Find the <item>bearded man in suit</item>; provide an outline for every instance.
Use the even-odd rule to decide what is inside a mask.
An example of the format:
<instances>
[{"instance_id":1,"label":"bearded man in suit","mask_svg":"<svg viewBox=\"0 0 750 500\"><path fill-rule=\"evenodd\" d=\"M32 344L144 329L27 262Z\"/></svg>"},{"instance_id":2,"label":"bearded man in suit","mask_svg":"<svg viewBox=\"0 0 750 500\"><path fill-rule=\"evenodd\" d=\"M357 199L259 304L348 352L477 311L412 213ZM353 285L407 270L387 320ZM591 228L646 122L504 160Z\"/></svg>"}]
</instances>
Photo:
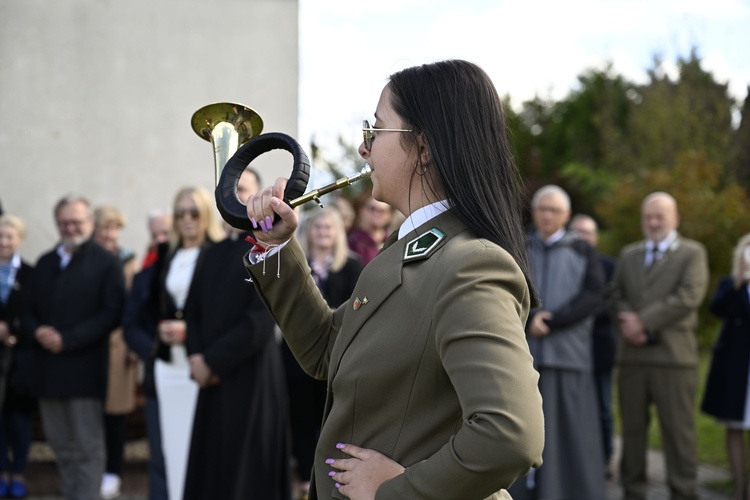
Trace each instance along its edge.
<instances>
[{"instance_id":1,"label":"bearded man in suit","mask_svg":"<svg viewBox=\"0 0 750 500\"><path fill-rule=\"evenodd\" d=\"M39 259L30 286L29 305L24 318L24 332L34 340L32 392L38 397L45 436L56 456L63 498L67 500L98 500L101 478L104 471L103 401L106 397L110 333L120 322L124 297L124 276L119 258L91 239L94 225L90 202L78 194L61 198L53 211L61 241L54 248Z\"/></svg>"},{"instance_id":2,"label":"bearded man in suit","mask_svg":"<svg viewBox=\"0 0 750 500\"><path fill-rule=\"evenodd\" d=\"M695 399L698 385L697 310L705 297L708 281L707 255L704 246L677 233L680 220L675 199L667 193L655 192L645 197L641 209L641 223L645 240L628 245L623 249L613 278L611 303L620 333L618 353L619 371L619 396L623 445L621 476L626 499L646 499L646 455L650 405L656 406L665 450L668 482L672 499L697 499L696 483L697 461L695 424Z\"/></svg>"}]
</instances>

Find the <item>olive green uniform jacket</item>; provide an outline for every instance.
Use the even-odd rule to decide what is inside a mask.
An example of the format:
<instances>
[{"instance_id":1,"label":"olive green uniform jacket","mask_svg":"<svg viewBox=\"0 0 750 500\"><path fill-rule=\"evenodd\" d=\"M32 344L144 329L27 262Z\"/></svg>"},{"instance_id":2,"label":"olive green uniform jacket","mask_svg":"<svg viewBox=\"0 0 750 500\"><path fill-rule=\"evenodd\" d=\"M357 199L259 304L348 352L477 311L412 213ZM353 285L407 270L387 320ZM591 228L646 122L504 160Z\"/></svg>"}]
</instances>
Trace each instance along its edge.
<instances>
[{"instance_id":1,"label":"olive green uniform jacket","mask_svg":"<svg viewBox=\"0 0 750 500\"><path fill-rule=\"evenodd\" d=\"M270 309L301 366L314 377L329 381L321 434L315 458L311 499L343 498L328 475L327 458L349 458L334 447L338 443L348 443L378 451L406 467L406 472L380 485L377 499L457 499L510 498L503 490L532 466L540 465L544 438L542 402L524 331L531 299L523 274L510 255L494 243L478 238L449 211L437 216L397 242L393 234L380 254L365 268L350 300L332 312L317 290L301 247L293 240L263 263L247 266L262 297Z\"/></svg>"}]
</instances>

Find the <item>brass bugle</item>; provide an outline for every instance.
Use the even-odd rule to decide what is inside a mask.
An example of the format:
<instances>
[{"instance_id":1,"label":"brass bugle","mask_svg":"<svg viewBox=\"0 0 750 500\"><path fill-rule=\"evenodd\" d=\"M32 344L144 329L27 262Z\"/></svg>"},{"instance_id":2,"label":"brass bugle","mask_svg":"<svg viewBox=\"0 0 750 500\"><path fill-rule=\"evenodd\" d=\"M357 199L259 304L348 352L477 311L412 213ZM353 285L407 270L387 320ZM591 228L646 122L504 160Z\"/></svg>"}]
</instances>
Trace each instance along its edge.
<instances>
[{"instance_id":1,"label":"brass bugle","mask_svg":"<svg viewBox=\"0 0 750 500\"><path fill-rule=\"evenodd\" d=\"M372 173L371 167L366 163L358 174L338 179L333 183L309 192L305 193L310 175L311 162L299 143L289 135L277 131L258 135L249 140L237 150L235 154L224 165L215 190L215 196L219 212L224 220L234 228L253 231L252 223L247 216L247 207L237 199L237 184L242 173L251 162L266 152L279 149L288 151L293 157L293 166L284 191L283 200L293 208L311 201L315 201L322 207L320 198L324 195L370 177Z\"/></svg>"},{"instance_id":2,"label":"brass bugle","mask_svg":"<svg viewBox=\"0 0 750 500\"><path fill-rule=\"evenodd\" d=\"M263 129L263 120L256 111L242 104L230 102L219 102L204 106L195 112L191 119L191 126L195 133L204 140L212 143L214 150L215 183L217 186L222 171L227 162L240 146L261 133Z\"/></svg>"},{"instance_id":3,"label":"brass bugle","mask_svg":"<svg viewBox=\"0 0 750 500\"><path fill-rule=\"evenodd\" d=\"M372 171L370 165L366 163L358 173L348 177L343 177L328 185L311 191L297 198L291 200L287 203L293 208L314 200L322 208L323 206L320 200L320 197L331 192L338 190L364 179L370 178Z\"/></svg>"}]
</instances>

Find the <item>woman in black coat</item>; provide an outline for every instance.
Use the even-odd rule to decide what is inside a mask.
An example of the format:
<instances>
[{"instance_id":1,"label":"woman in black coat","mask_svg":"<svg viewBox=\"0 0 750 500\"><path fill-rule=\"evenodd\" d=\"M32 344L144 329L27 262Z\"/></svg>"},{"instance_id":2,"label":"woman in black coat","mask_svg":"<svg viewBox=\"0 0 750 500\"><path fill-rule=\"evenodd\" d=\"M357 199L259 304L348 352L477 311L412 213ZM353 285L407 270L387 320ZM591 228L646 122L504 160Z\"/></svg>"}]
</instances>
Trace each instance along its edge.
<instances>
[{"instance_id":1,"label":"woman in black coat","mask_svg":"<svg viewBox=\"0 0 750 500\"><path fill-rule=\"evenodd\" d=\"M25 471L32 438L32 428L31 415L37 402L30 394L32 352L30 340L21 334L21 319L28 296L27 292L31 281L32 267L22 260L17 252L25 236L25 226L19 218L9 215L0 216L0 409L0 493L0 497L21 498L26 496Z\"/></svg>"},{"instance_id":2,"label":"woman in black coat","mask_svg":"<svg viewBox=\"0 0 750 500\"><path fill-rule=\"evenodd\" d=\"M710 311L724 320L719 338L713 348L713 356L701 409L706 413L715 417L722 424L726 426L726 443L731 472L735 483L734 499L745 499L750 492L742 491L747 484L744 472L746 453L744 438L750 428L750 233L741 238L734 250L733 269L732 276L725 278L720 282L711 302Z\"/></svg>"},{"instance_id":3,"label":"woman in black coat","mask_svg":"<svg viewBox=\"0 0 750 500\"><path fill-rule=\"evenodd\" d=\"M158 402L158 416L169 498L181 500L183 495L193 416L198 393L198 385L190 379L190 368L187 357L185 317L191 306L194 272L200 265L206 250L225 236L224 232L216 217L211 196L204 188L188 187L178 191L173 204L173 221L169 244L159 244L149 298L146 304L150 311L148 316L158 318L157 337L153 352L156 357L153 374Z\"/></svg>"},{"instance_id":4,"label":"woman in black coat","mask_svg":"<svg viewBox=\"0 0 750 500\"><path fill-rule=\"evenodd\" d=\"M215 498L239 500L244 499L287 500L291 499L286 388L284 382L283 364L275 336L274 322L248 278L241 259L251 246L245 240L248 235L229 228L229 237L206 251L204 258L196 269L191 294L191 307L186 311L187 339L191 376L200 386L193 427L186 480L184 500ZM238 198L243 201L258 190L260 179L256 171L249 166L240 177L237 188Z\"/></svg>"},{"instance_id":5,"label":"woman in black coat","mask_svg":"<svg viewBox=\"0 0 750 500\"><path fill-rule=\"evenodd\" d=\"M287 403L283 364L274 333L274 322L251 283L247 282L247 275L241 260L250 247L243 236L229 238L208 249L194 276L190 307L186 312L187 342L192 377L200 386L195 412L184 494L184 500L216 498L239 500L243 499L290 500L290 483Z\"/></svg>"}]
</instances>

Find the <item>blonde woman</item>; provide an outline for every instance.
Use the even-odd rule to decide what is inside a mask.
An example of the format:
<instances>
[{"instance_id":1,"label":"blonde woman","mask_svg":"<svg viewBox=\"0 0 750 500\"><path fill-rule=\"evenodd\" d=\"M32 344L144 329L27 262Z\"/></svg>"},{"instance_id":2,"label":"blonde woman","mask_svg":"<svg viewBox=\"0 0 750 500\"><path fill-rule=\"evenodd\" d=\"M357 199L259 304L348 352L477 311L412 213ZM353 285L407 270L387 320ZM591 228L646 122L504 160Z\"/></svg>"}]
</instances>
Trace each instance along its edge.
<instances>
[{"instance_id":1,"label":"blonde woman","mask_svg":"<svg viewBox=\"0 0 750 500\"><path fill-rule=\"evenodd\" d=\"M224 238L225 234L215 214L213 202L210 194L202 188L188 187L180 190L175 197L173 205L173 224L169 242L158 247L149 304L154 318L158 318L155 351L154 377L156 393L159 404L159 419L169 498L182 499L194 410L198 394L199 387L191 378L185 343L186 334L185 309L189 307L191 286L194 272L207 248Z\"/></svg>"},{"instance_id":2,"label":"blonde woman","mask_svg":"<svg viewBox=\"0 0 750 500\"><path fill-rule=\"evenodd\" d=\"M713 297L710 306L711 313L723 319L720 335L713 349L713 357L707 381L702 407L702 411L717 418L718 422L726 427L726 445L731 471L735 485L733 499L740 500L747 498L750 493L749 479L745 474L744 464L748 455L746 439L750 442L750 381L750 299L750 234L746 234L739 241L734 250L733 257L732 275L721 280Z\"/></svg>"},{"instance_id":3,"label":"blonde woman","mask_svg":"<svg viewBox=\"0 0 750 500\"><path fill-rule=\"evenodd\" d=\"M123 337L122 327L118 327L110 334L107 395L104 408L105 412L104 419L106 463L99 494L105 500L115 498L120 495L121 478L124 464L124 449L126 434L126 415L135 409L135 395L137 379L137 358L128 349ZM130 289L133 277L139 268L134 252L121 246L119 240L121 230L126 225L126 217L114 206L101 206L94 210L94 240L119 258L122 264L125 279L126 291Z\"/></svg>"},{"instance_id":4,"label":"blonde woman","mask_svg":"<svg viewBox=\"0 0 750 500\"><path fill-rule=\"evenodd\" d=\"M312 212L306 219L300 241L312 270L315 281L329 305L334 309L349 298L362 268L362 263L359 257L349 250L344 224L340 213L333 209L323 208Z\"/></svg>"},{"instance_id":5,"label":"blonde woman","mask_svg":"<svg viewBox=\"0 0 750 500\"><path fill-rule=\"evenodd\" d=\"M0 476L0 497L23 498L27 493L25 474L28 456L32 438L32 412L36 407L36 401L30 394L32 353L30 342L20 334L21 315L28 299L28 291L33 268L22 260L18 252L26 233L25 225L19 217L4 214L0 219L0 392L4 392L4 397L0 395Z\"/></svg>"}]
</instances>

